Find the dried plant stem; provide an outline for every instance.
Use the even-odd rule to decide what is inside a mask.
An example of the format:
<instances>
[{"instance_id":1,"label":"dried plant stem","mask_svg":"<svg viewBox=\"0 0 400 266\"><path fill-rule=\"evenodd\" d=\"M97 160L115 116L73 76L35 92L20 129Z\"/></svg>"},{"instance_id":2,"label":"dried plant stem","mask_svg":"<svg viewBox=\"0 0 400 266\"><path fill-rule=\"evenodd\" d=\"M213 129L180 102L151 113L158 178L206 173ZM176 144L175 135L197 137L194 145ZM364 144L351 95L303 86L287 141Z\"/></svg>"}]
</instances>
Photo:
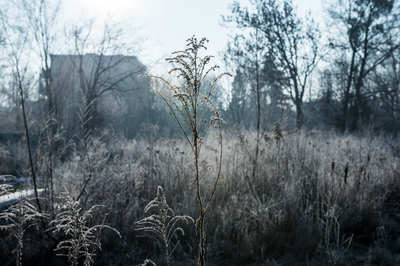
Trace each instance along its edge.
<instances>
[{"instance_id":1,"label":"dried plant stem","mask_svg":"<svg viewBox=\"0 0 400 266\"><path fill-rule=\"evenodd\" d=\"M47 216L38 212L35 206L30 203L27 199L21 197L18 203L9 207L5 212L0 213L0 219L4 219L7 223L6 225L0 225L0 229L6 229L15 237L17 241L17 245L15 251L17 253L16 264L18 266L22 266L22 260L23 238L26 228L36 224L36 220L40 218L46 218Z\"/></svg>"},{"instance_id":2,"label":"dried plant stem","mask_svg":"<svg viewBox=\"0 0 400 266\"><path fill-rule=\"evenodd\" d=\"M85 258L84 265L88 266L95 261L94 260L97 248L101 250L101 233L104 228L107 228L117 233L120 238L120 234L116 229L104 224L106 218L105 216L101 225L95 225L91 227L87 225L95 209L103 206L93 206L85 212L82 212L80 201L73 200L67 189L60 198L64 200L65 204L63 208L59 209L56 215L56 219L51 222L54 226L52 229L53 233L62 232L65 236L69 237L69 239L59 242L55 251L64 250L68 250L68 254L58 254L61 256L67 256L72 266L78 265L79 260L81 257Z\"/></svg>"},{"instance_id":3,"label":"dried plant stem","mask_svg":"<svg viewBox=\"0 0 400 266\"><path fill-rule=\"evenodd\" d=\"M158 93L166 103L167 108L178 124L190 146L194 155L195 179L193 182L196 186L196 196L199 207L199 216L196 222L196 233L199 233L199 255L198 262L200 266L205 266L205 244L206 236L204 219L215 193L217 185L220 179L222 155L222 133L221 122L225 123L216 107L211 100L212 93L218 80L225 75L232 75L228 73L222 73L213 80L203 95L200 91L203 83L206 77L211 71L215 71L219 67L215 65L205 71L205 67L213 56L206 56L202 59L197 55L200 48L206 49L204 44L209 41L203 37L199 42L194 36L188 40L187 48L183 51L174 52L175 57L166 59L169 63L173 63L179 65L168 72L178 72L177 78L182 77L184 80L184 85L178 86L172 85L167 81L161 77L149 75L143 77L150 77L162 80L170 89L173 95ZM212 125L219 130L219 143L221 151L219 160L219 165L215 182L209 197L206 200L201 192L201 188L199 163L201 148L208 130ZM208 122L204 117L208 107L214 114ZM192 138L189 137L184 128L185 124L192 133ZM199 109L200 104L204 106L203 110Z\"/></svg>"},{"instance_id":4,"label":"dried plant stem","mask_svg":"<svg viewBox=\"0 0 400 266\"><path fill-rule=\"evenodd\" d=\"M157 194L156 198L149 202L145 208L145 212L147 212L151 209L157 209L158 213L145 218L135 223L140 227L137 230L145 233L156 240L162 245L164 246L167 264L169 266L171 261L171 257L179 242L175 244L175 246L171 251L171 241L175 234L180 231L183 236L185 231L180 227L176 227L177 222L184 222L187 224L189 220L193 222L195 221L189 216L184 215L182 216L179 215L175 216L174 212L168 205L165 197L163 191L163 189L159 186L157 190Z\"/></svg>"},{"instance_id":5,"label":"dried plant stem","mask_svg":"<svg viewBox=\"0 0 400 266\"><path fill-rule=\"evenodd\" d=\"M81 128L82 132L82 138L80 139L83 145L86 159L87 161L88 173L88 177L85 181L83 186L79 194L76 199L76 201L80 200L83 194L86 189L87 184L89 183L93 176L92 166L91 159L89 154L88 145L88 139L90 135L91 131L92 130L87 130L86 125L89 121L91 118L89 115L89 109L90 107L93 103L93 101L89 103L87 101L87 97L88 96L84 95L84 107L83 109L79 107L80 111ZM88 195L83 203L83 205L85 205L87 201L89 195Z\"/></svg>"},{"instance_id":6,"label":"dried plant stem","mask_svg":"<svg viewBox=\"0 0 400 266\"><path fill-rule=\"evenodd\" d=\"M16 71L16 77L17 79L19 92L21 100L22 113L24 122L25 133L28 151L30 165L33 182L34 186L34 190L36 199L37 207L38 205L39 212L41 212L41 207L37 190L37 183L32 156L29 135L29 131L26 114L25 106L24 93L23 95L22 79L21 74L19 69L19 65L18 63L19 59L15 56L16 64L15 63Z\"/></svg>"}]
</instances>

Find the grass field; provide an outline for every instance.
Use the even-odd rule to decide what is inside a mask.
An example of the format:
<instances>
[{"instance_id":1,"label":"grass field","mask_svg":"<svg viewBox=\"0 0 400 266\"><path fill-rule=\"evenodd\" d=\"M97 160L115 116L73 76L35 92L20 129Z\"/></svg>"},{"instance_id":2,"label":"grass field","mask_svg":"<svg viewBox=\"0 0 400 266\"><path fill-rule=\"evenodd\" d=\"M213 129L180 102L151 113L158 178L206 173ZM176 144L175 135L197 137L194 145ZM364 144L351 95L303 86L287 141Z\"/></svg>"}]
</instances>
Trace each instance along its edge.
<instances>
[{"instance_id":1,"label":"grass field","mask_svg":"<svg viewBox=\"0 0 400 266\"><path fill-rule=\"evenodd\" d=\"M235 132L224 132L223 157L221 178L207 218L206 259L208 265L383 265L395 265L400 263L400 213L400 164L398 140L377 136L343 136L332 133L308 132L294 133L277 136L271 134L260 142L260 154L257 163L254 159L255 136L253 132L245 131L240 134ZM81 201L82 212L96 205L102 205L88 221L89 225L102 224L105 212L109 213L104 223L120 231L122 238L110 230L102 232L102 250L97 252L94 265L136 265L149 258L159 265L166 264L163 247L151 238L139 236L135 223L149 215L143 209L156 195L158 186L162 186L167 203L176 215L188 215L195 219L197 212L193 171L193 161L189 149L181 139L164 136L157 127L149 127L145 134L135 140L126 140L108 133L99 138L91 138L88 147L93 178L88 183ZM43 209L50 213L64 204L58 197L67 188L73 199L77 197L88 174L88 166L82 151L76 150L58 163L53 178L54 200L52 205L42 197ZM31 227L24 235L23 265L50 265L68 263L67 259L56 257L53 251L55 243L42 230ZM178 233L171 241L173 245L180 241L171 258L171 265L196 265L197 249L195 224L180 224L186 235ZM212 185L218 154L215 148L217 139L210 139L205 145L200 167L204 180L202 190ZM14 240L3 230L1 239L2 261L6 261L5 265L15 265Z\"/></svg>"}]
</instances>

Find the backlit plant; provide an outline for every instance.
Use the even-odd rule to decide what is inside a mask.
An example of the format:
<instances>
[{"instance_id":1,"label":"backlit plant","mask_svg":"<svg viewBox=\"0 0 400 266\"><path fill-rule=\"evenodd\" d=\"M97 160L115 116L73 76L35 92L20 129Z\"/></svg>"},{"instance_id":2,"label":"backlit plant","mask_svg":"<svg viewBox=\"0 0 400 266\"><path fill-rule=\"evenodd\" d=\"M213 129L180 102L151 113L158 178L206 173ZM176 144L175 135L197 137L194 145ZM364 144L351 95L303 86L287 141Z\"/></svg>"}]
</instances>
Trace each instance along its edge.
<instances>
[{"instance_id":1,"label":"backlit plant","mask_svg":"<svg viewBox=\"0 0 400 266\"><path fill-rule=\"evenodd\" d=\"M232 75L226 72L219 75L207 86L202 86L208 74L213 71L219 68L216 64L206 70L206 66L210 61L213 56L207 55L201 58L198 53L201 48L206 49L205 43L209 41L205 37L199 41L194 36L187 40L187 48L183 51L178 51L173 53L174 57L165 59L170 63L177 66L169 71L169 74L177 72L177 78L184 79L181 85L173 85L165 79L161 77L151 75L141 76L155 78L161 80L169 87L170 92L164 93L158 92L166 104L168 110L178 124L190 146L193 153L195 174L193 182L196 186L196 196L199 208L199 216L196 222L196 234L199 233L199 265L204 265L205 243L206 238L205 229L205 216L208 211L218 183L221 177L222 149L222 134L221 123L225 123L216 107L212 101L214 90L218 80L225 75ZM205 197L205 193L201 191L201 184L205 179L200 176L200 171L199 161L201 149L207 133L212 125L216 128L218 133L220 152L218 163L217 175L214 178L214 184L209 195ZM214 113L207 122L206 116L207 109Z\"/></svg>"}]
</instances>

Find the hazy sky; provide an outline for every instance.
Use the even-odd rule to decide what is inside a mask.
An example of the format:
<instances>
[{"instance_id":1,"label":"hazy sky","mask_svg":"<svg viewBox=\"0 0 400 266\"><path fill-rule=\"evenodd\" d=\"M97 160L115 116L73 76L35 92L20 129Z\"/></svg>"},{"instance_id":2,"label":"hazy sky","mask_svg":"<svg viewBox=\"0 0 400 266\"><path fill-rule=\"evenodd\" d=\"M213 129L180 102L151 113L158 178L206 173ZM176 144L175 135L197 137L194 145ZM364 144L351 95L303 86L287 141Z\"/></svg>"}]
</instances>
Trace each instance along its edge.
<instances>
[{"instance_id":1,"label":"hazy sky","mask_svg":"<svg viewBox=\"0 0 400 266\"><path fill-rule=\"evenodd\" d=\"M140 36L147 39L145 43L146 50L145 54L137 56L146 64L159 58L163 58L170 55L172 51L180 50L184 48L186 39L194 35L198 38L206 37L211 41L207 44L208 49L207 53L219 57L219 52L223 52L229 38L228 35L232 33L233 29L227 28L220 25L221 15L229 15L228 5L234 2L231 0L64 0L62 7L63 12L62 15L67 21L77 19L83 16L94 16L103 18L110 14L115 20L122 20L131 22L138 28ZM298 7L299 14L302 15L311 10L315 16L321 15L321 0L293 0ZM240 0L239 2L246 4L248 0Z\"/></svg>"}]
</instances>

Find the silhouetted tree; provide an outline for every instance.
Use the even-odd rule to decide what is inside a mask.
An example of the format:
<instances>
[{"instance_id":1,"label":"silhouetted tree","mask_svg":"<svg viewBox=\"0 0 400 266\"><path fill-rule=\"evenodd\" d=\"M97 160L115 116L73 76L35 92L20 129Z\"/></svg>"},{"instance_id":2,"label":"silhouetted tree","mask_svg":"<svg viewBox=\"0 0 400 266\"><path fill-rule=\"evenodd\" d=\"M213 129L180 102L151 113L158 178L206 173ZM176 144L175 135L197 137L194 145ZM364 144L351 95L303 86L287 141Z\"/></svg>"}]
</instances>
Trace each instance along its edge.
<instances>
[{"instance_id":1,"label":"silhouetted tree","mask_svg":"<svg viewBox=\"0 0 400 266\"><path fill-rule=\"evenodd\" d=\"M111 100L115 99L115 104L114 108L108 109L116 111L120 108L127 108L129 95L125 94L134 90L145 89L150 90L148 82L136 79L138 74L145 74L146 70L145 66L135 56L138 52L138 44L139 40L134 37L123 24L107 22L100 31L94 27L95 20L91 20L73 26L69 32L70 38L73 42L73 46L68 59L62 58L58 60L66 60L71 69L70 73L74 86L78 86L79 95L78 99L84 97L88 107L89 115L90 119L87 124L88 129L105 126L105 116L103 107L111 104ZM110 112L106 115L110 116Z\"/></svg>"},{"instance_id":2,"label":"silhouetted tree","mask_svg":"<svg viewBox=\"0 0 400 266\"><path fill-rule=\"evenodd\" d=\"M229 45L224 58L226 63L232 68L236 68L236 73L232 87L232 95L228 110L232 118L237 124L245 126L255 125L256 131L256 145L254 157L253 177L255 174L259 155L260 139L264 134L272 114L277 115L278 102L282 99L282 86L286 81L282 72L277 69L276 61L271 51L262 38L262 34L257 27L251 30L248 35L237 35Z\"/></svg>"},{"instance_id":3,"label":"silhouetted tree","mask_svg":"<svg viewBox=\"0 0 400 266\"><path fill-rule=\"evenodd\" d=\"M377 129L396 134L400 131L400 61L400 51L396 49L389 59L373 70L371 76L370 81L371 85L366 88L369 95L373 95L376 101L375 108L375 115L376 119L375 126Z\"/></svg>"},{"instance_id":4,"label":"silhouetted tree","mask_svg":"<svg viewBox=\"0 0 400 266\"><path fill-rule=\"evenodd\" d=\"M341 129L343 131L356 129L363 119L369 119L370 113L368 103L368 97L365 93L365 84L367 76L375 69L391 56L394 51L399 48L399 35L398 8L395 8L395 0L339 0L337 1L332 1L327 11L331 20L328 27L330 30L331 35L329 39L331 48L336 51L344 52L345 56L341 60L345 60L347 65L346 74L347 79L342 102Z\"/></svg>"},{"instance_id":5,"label":"silhouetted tree","mask_svg":"<svg viewBox=\"0 0 400 266\"><path fill-rule=\"evenodd\" d=\"M286 80L286 88L296 108L296 127L301 129L303 122L303 117L302 104L308 79L315 68L320 58L320 34L317 26L312 19L301 19L297 17L292 1L256 0L250 0L252 11L246 7L242 7L239 3L235 1L231 8L233 15L223 19L227 22L234 22L238 27L255 29L260 35L260 40L264 41L266 45L265 48L274 56L276 68L284 74Z\"/></svg>"},{"instance_id":6,"label":"silhouetted tree","mask_svg":"<svg viewBox=\"0 0 400 266\"><path fill-rule=\"evenodd\" d=\"M51 55L57 52L56 48L57 46L57 40L60 36L57 35L59 28L57 27L58 19L58 15L60 8L60 1L36 0L20 0L18 3L20 8L25 12L26 22L26 28L30 31L35 44L35 50L39 56L40 60L40 65L42 69L40 84L42 87L43 93L46 97L47 105L47 110L45 110L45 114L51 116L53 121L58 119L59 109L63 104L55 91L51 74ZM56 127L52 125L52 134L56 134Z\"/></svg>"},{"instance_id":7,"label":"silhouetted tree","mask_svg":"<svg viewBox=\"0 0 400 266\"><path fill-rule=\"evenodd\" d=\"M248 98L246 97L245 86L244 74L242 73L240 68L238 67L234 76L234 79L232 83L231 93L231 97L228 105L227 116L227 120L229 124L234 126L238 126L242 125L248 128L251 124L248 118L251 112L248 106Z\"/></svg>"}]
</instances>

